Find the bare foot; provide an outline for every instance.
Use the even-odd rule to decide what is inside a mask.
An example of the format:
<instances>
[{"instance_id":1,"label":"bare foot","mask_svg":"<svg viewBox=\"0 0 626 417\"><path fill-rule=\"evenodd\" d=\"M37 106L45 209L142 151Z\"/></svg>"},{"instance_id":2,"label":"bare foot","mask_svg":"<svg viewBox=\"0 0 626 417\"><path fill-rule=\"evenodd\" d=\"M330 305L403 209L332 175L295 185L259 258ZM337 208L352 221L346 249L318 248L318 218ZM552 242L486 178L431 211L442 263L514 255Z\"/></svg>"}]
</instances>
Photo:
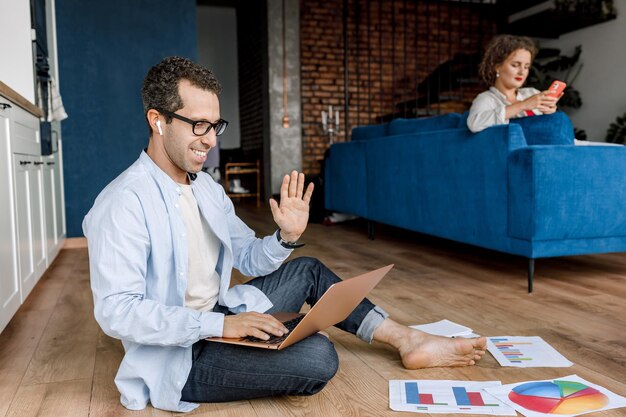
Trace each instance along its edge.
<instances>
[{"instance_id":1,"label":"bare foot","mask_svg":"<svg viewBox=\"0 0 626 417\"><path fill-rule=\"evenodd\" d=\"M450 338L431 335L399 324L390 319L386 319L380 327L374 332L374 339L391 345L397 348L402 360L403 365L408 369L416 369L430 367L463 366L473 365L484 355L486 347L486 341L484 337L470 339L460 338Z\"/></svg>"},{"instance_id":2,"label":"bare foot","mask_svg":"<svg viewBox=\"0 0 626 417\"><path fill-rule=\"evenodd\" d=\"M484 355L485 351L486 340L484 337L471 339L459 338L450 338L419 333L406 337L398 348L404 366L408 369L416 369L430 367L461 366L468 366L472 365Z\"/></svg>"}]
</instances>

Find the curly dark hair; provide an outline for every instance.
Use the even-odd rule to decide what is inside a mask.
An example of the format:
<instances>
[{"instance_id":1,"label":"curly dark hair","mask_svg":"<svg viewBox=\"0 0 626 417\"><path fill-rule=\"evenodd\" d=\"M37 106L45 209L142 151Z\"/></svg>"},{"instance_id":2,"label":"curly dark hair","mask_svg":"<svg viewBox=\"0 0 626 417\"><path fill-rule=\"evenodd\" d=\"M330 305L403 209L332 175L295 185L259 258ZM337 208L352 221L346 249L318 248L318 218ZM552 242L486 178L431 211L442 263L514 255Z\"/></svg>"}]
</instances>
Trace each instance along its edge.
<instances>
[{"instance_id":1,"label":"curly dark hair","mask_svg":"<svg viewBox=\"0 0 626 417\"><path fill-rule=\"evenodd\" d=\"M531 64L537 53L537 48L535 44L530 38L522 36L505 35L499 35L492 39L485 51L482 59L479 65L479 75L483 82L490 86L494 85L496 80L496 72L495 67L503 63L508 58L510 54L519 49L527 50L531 55Z\"/></svg>"},{"instance_id":2,"label":"curly dark hair","mask_svg":"<svg viewBox=\"0 0 626 417\"><path fill-rule=\"evenodd\" d=\"M193 85L202 89L219 95L221 91L221 86L211 71L205 67L195 63L189 59L177 56L172 56L164 59L149 70L144 80L141 92L142 96L144 111L145 116L150 109L161 109L173 112L183 107L184 105L178 91L179 82L184 79L189 81ZM172 118L164 115L166 123L170 123ZM152 135L152 130L148 122L150 133Z\"/></svg>"}]
</instances>

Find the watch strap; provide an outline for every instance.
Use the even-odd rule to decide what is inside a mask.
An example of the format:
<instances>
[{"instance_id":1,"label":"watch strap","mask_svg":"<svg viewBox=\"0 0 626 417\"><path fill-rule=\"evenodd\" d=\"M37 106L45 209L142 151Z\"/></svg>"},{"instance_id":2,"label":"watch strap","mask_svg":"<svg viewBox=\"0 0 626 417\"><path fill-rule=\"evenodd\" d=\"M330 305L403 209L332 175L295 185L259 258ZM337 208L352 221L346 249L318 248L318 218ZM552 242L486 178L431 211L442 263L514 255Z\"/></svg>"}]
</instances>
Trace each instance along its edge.
<instances>
[{"instance_id":1,"label":"watch strap","mask_svg":"<svg viewBox=\"0 0 626 417\"><path fill-rule=\"evenodd\" d=\"M281 229L279 228L276 233L277 240L278 240L281 246L287 249L294 249L299 248L305 246L305 243L289 242L282 239L280 233Z\"/></svg>"}]
</instances>

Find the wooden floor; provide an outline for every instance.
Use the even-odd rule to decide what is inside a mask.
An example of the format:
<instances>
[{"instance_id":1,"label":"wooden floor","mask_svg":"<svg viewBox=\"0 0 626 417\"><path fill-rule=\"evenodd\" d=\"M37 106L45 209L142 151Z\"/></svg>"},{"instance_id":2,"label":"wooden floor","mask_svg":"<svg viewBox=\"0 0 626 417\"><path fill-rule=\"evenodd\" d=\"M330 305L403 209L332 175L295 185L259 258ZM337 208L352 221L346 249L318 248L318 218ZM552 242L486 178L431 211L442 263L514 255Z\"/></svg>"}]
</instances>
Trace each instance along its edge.
<instances>
[{"instance_id":1,"label":"wooden floor","mask_svg":"<svg viewBox=\"0 0 626 417\"><path fill-rule=\"evenodd\" d=\"M388 379L432 379L499 380L506 384L519 381L552 378L576 374L626 397L626 253L538 260L536 268L535 292L530 296L526 290L526 263L523 259L381 226L374 241L367 241L365 223L358 221L328 227L316 224L311 225L303 238L308 244L293 255L316 256L344 278L391 263L397 265L369 297L402 323L415 324L447 319L469 326L481 335L539 335L576 364L570 368L503 369L489 354L476 366L468 368L446 368L409 371L403 369L394 351L380 344L367 345L350 335L331 329L330 334L340 356L340 371L321 393L312 397L293 397L203 405L192 414L202 416L397 416L388 406ZM122 355L121 342L104 336L93 319L87 249L64 249L0 337L0 416L170 416L174 414L149 408L139 412L126 411L120 404L113 379ZM242 205L237 211L260 235L275 231L268 208L258 209ZM592 415L626 416L626 408Z\"/></svg>"}]
</instances>

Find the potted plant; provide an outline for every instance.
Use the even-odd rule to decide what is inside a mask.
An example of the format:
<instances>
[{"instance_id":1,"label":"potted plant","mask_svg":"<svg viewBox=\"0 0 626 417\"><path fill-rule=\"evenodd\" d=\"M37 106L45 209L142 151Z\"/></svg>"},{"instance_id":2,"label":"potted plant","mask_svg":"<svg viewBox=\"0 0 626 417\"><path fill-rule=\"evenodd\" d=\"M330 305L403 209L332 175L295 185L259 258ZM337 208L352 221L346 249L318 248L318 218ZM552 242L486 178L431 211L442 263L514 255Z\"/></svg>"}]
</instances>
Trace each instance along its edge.
<instances>
[{"instance_id":1,"label":"potted plant","mask_svg":"<svg viewBox=\"0 0 626 417\"><path fill-rule=\"evenodd\" d=\"M607 131L606 138L605 137L606 142L611 143L622 144L626 144L626 112L621 116L617 117L615 122L611 123Z\"/></svg>"}]
</instances>

